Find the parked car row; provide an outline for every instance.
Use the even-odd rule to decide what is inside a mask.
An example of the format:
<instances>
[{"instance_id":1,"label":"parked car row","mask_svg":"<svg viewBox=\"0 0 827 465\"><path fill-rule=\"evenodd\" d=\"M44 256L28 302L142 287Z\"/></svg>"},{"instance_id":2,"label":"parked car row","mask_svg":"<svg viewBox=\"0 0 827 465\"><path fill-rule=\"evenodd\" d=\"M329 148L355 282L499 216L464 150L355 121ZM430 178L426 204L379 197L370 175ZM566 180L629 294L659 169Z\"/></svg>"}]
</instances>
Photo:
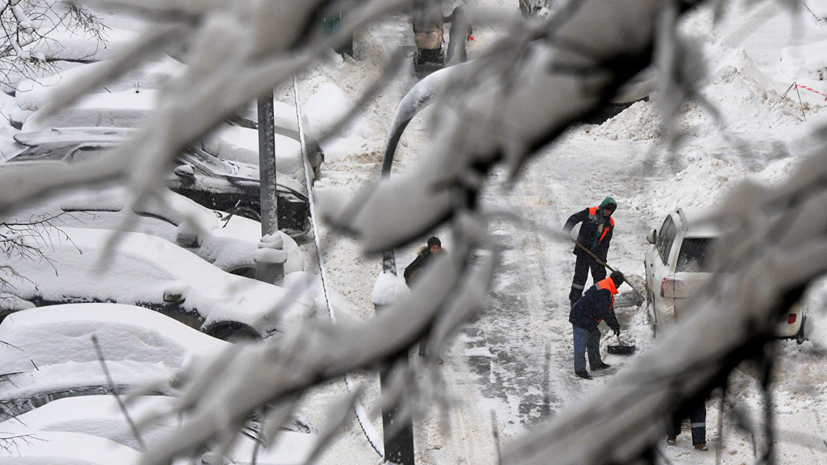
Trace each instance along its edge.
<instances>
[{"instance_id":1,"label":"parked car row","mask_svg":"<svg viewBox=\"0 0 827 465\"><path fill-rule=\"evenodd\" d=\"M127 188L118 184L98 189L69 189L47 198L27 203L3 214L2 218L19 221L38 218L54 218L53 222L56 226L108 230L127 230L156 236L178 245L219 268L230 273L251 278L255 276L256 254L260 246L261 225L257 221L215 210L208 209L183 196L171 192L162 199L148 198L133 206L131 211L125 208L129 197ZM287 254L283 272L288 273L305 270L304 257L295 240L281 231L282 248Z\"/></svg>"},{"instance_id":2,"label":"parked car row","mask_svg":"<svg viewBox=\"0 0 827 465\"><path fill-rule=\"evenodd\" d=\"M712 263L711 255L715 242L724 233L718 226L697 221L697 216L678 208L666 216L659 230L651 230L646 239L649 244L645 258L645 275L648 306L656 333L669 328L679 319L691 297L703 287L712 276ZM805 318L803 306L795 305L789 311L779 322L775 334L781 338L795 338L800 344L805 339Z\"/></svg>"},{"instance_id":3,"label":"parked car row","mask_svg":"<svg viewBox=\"0 0 827 465\"><path fill-rule=\"evenodd\" d=\"M176 415L156 417L158 413L175 411L179 401L181 370L202 364L229 348L229 343L215 339L145 308L111 303L85 303L53 306L27 310L7 318L0 324L0 369L0 428L4 433L5 448L0 463L39 463L47 457L61 457L61 463L83 463L106 465L114 463L137 463L142 451L159 443L178 429L181 419ZM301 417L295 416L284 425L274 442L259 449L257 462L266 465L303 463L319 435ZM242 463L250 460L256 445L255 437L260 425L251 418L246 425L250 435L240 434L222 459L204 448L201 464ZM142 395L130 395L129 401L123 405L111 394L128 392L139 389ZM127 408L132 424L127 419L120 408ZM139 436L133 430L137 424Z\"/></svg>"},{"instance_id":4,"label":"parked car row","mask_svg":"<svg viewBox=\"0 0 827 465\"><path fill-rule=\"evenodd\" d=\"M111 302L142 306L160 312L212 336L223 339L264 337L283 330L293 320L307 318L314 310L314 299L307 293L290 292L280 287L227 273L166 240L141 233L123 232L112 242L112 231L64 227L57 230L47 229L18 238L22 246L42 250L45 258L41 261L16 254L1 254L0 265L12 269L24 279L11 279L1 285L2 291L39 306L81 302ZM1 317L18 309L6 308Z\"/></svg>"},{"instance_id":5,"label":"parked car row","mask_svg":"<svg viewBox=\"0 0 827 465\"><path fill-rule=\"evenodd\" d=\"M249 164L224 160L211 155L197 147L188 147L176 159L177 165L168 178L169 188L211 209L224 211L254 219L260 220L260 181L258 167ZM122 128L64 128L17 134L14 139L26 148L2 166L6 169L12 169L22 163L30 164L52 162L70 163L93 158L123 143L134 133L134 129ZM277 210L279 229L291 235L302 235L310 229L309 203L304 186L288 176L277 178Z\"/></svg>"},{"instance_id":6,"label":"parked car row","mask_svg":"<svg viewBox=\"0 0 827 465\"><path fill-rule=\"evenodd\" d=\"M170 190L134 204L127 187L115 185L67 189L2 212L0 223L6 246L0 256L0 267L9 272L0 281L0 429L6 433L1 463L78 463L91 464L138 463L143 451L176 432L183 415L156 422L141 422L144 413L173 411L187 379L181 372L205 363L236 343L275 337L314 315L314 297L296 282L305 278L305 257L294 239L310 231L310 208L304 173L304 151L314 179L319 177L324 154L312 137L300 145L295 107L276 102L277 192L278 234L261 238L260 187L255 123L242 116L227 121L216 131L179 153L165 180ZM153 110L159 83L185 66L167 57L167 64L128 75L54 115L40 112L57 81L92 71L95 64L81 65L55 76L33 80L18 88L14 127L21 130L7 148L0 170L13 170L22 165L67 163L96 158L126 141ZM252 417L223 457L204 448L200 464L240 463L250 461L255 448L261 464L303 464L318 436L305 422L294 417L271 445L260 445L259 426ZM252 280L258 263L284 263L283 287ZM112 393L130 393L126 407L142 432L138 439Z\"/></svg>"}]
</instances>

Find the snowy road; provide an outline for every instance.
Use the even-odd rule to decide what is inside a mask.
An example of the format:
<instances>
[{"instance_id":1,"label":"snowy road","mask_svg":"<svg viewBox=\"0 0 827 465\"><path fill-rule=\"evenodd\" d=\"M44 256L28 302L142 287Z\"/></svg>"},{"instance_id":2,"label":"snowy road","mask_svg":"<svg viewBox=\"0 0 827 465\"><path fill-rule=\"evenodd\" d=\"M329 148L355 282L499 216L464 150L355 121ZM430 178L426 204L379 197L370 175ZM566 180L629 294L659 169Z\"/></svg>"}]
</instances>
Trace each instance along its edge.
<instances>
[{"instance_id":1,"label":"snowy road","mask_svg":"<svg viewBox=\"0 0 827 465\"><path fill-rule=\"evenodd\" d=\"M712 101L721 102L727 117L739 122L732 127L752 151L746 159L733 140L722 136L702 109L689 105L682 128L693 137L671 158L653 145L661 136L652 104L636 104L603 126L586 126L571 131L527 165L512 191L495 187L483 193L483 206L518 214L533 225L502 220L490 228L503 249L502 261L485 314L466 328L444 357L447 362L441 367L443 395L458 402L451 409L433 408L449 420L452 439L447 439L433 417L417 423L417 453L419 463L493 463L491 413L495 414L500 445L507 445L515 435L539 425L590 390L606 383L636 357L604 355L604 361L615 366L587 382L573 376L568 298L574 263L571 244L549 237L542 229L559 230L568 215L589 206L595 206L608 194L618 201L617 226L609 254L609 263L627 273L642 274L646 234L661 223L665 214L677 204L696 209L711 205L744 174L765 172L765 179L777 179L792 165L787 161L805 150L792 140L799 123L797 107L772 106L777 95L757 83L765 81L747 55L721 53L720 68L705 89ZM813 379L827 379L827 371L816 367L824 361L820 350L784 342L784 351L796 362L784 370L796 373L796 380L780 384L778 416L782 429L800 433L799 424L813 431L812 436L798 436L798 443L782 450L782 457L827 457L827 443L823 443L824 418L807 406L827 404L827 388L809 386ZM397 102L413 82L412 78L402 84L398 82L375 105L374 137L360 148L341 155L331 154L322 183L350 186L351 177L371 178L377 171L382 142ZM723 419L723 432L718 429L720 398L707 403L708 440L713 447L723 442L721 464L751 463L754 457L753 439ZM419 160L428 138L428 110L413 120L399 146L393 172L401 173ZM399 18L372 30L362 53L384 55L409 44L402 39L409 26ZM625 338L636 344L638 354L654 346L644 307L630 307L617 310ZM687 433L682 434L676 447L661 448L670 462L679 465L716 463L716 452L699 453L693 450ZM353 297L371 287L378 265L356 261L360 286L351 274L338 286ZM760 417L760 394L754 390L755 380L737 371L731 383L748 393L738 400ZM331 267L351 271L357 248L350 245L327 256ZM482 27L475 30L476 40L469 44L469 55L496 38L496 32ZM403 268L421 243L397 252L398 265ZM756 64L778 61L764 46ZM498 3L513 11L513 3L479 0L480 4ZM604 331L603 350L615 341Z\"/></svg>"},{"instance_id":2,"label":"snowy road","mask_svg":"<svg viewBox=\"0 0 827 465\"><path fill-rule=\"evenodd\" d=\"M568 319L569 307L568 298L574 262L570 244L564 244L546 234L541 228L558 230L569 214L597 204L608 194L620 203L616 218L618 225L608 259L627 272L640 273L636 268L642 261L641 228L634 227L628 207L629 199L637 195L640 188L628 182L628 173L614 167L621 165L627 170L639 169L628 159L636 157L643 159L644 148L621 144L600 147L587 136L573 135L571 144L564 142L547 151L527 168L514 190L490 192L485 196L487 207L516 210L537 228L505 221L492 228L504 249L503 260L486 314L466 331L467 359L478 379L481 394L490 400L505 433L514 434L535 425L567 404L585 390L616 372L616 368L596 374L594 381L583 381L573 375L571 347L572 331ZM628 358L605 356L606 361L615 365L627 364ZM617 312L623 323L628 323L625 312L643 312L638 307ZM650 334L635 329L635 339L650 338Z\"/></svg>"}]
</instances>

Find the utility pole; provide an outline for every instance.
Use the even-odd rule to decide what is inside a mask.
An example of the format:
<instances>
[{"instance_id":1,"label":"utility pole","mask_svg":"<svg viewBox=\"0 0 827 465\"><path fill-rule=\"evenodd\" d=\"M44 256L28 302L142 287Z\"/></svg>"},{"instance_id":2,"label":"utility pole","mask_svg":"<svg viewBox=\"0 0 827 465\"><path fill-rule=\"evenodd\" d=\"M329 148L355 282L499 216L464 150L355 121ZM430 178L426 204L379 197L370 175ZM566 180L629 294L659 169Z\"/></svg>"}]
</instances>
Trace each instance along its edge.
<instances>
[{"instance_id":1,"label":"utility pole","mask_svg":"<svg viewBox=\"0 0 827 465\"><path fill-rule=\"evenodd\" d=\"M414 465L414 450L413 423L410 415L402 425L399 416L399 404L395 405L385 405L382 409L385 462L406 465ZM385 391L386 383L391 377L392 369L406 370L408 363L408 350L403 350L396 358L388 362L388 364L380 368L380 390ZM383 251L383 274L387 273L397 275L394 250ZM390 176L393 155L386 152L382 170L382 177L386 178ZM378 315L382 310L382 306L375 304L375 310Z\"/></svg>"},{"instance_id":2,"label":"utility pole","mask_svg":"<svg viewBox=\"0 0 827 465\"><path fill-rule=\"evenodd\" d=\"M269 236L275 239L267 241L261 240L260 245L269 243L276 248L282 248L281 239L278 232L278 205L276 185L276 167L273 94L271 90L267 95L259 98L257 102L258 121L260 183L260 210L262 238ZM256 262L256 280L274 284L280 281L284 274L284 264L265 261Z\"/></svg>"}]
</instances>

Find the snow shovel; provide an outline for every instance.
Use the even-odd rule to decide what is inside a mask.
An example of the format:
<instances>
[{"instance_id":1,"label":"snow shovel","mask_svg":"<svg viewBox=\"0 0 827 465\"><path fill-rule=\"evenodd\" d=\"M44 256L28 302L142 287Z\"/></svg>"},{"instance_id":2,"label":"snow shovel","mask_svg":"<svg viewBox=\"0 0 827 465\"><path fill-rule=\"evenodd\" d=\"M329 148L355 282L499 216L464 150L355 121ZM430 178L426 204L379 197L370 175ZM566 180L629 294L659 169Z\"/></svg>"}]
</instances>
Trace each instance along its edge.
<instances>
[{"instance_id":1,"label":"snow shovel","mask_svg":"<svg viewBox=\"0 0 827 465\"><path fill-rule=\"evenodd\" d=\"M620 340L619 334L617 335L618 345L610 345L606 348L609 354L620 355L632 355L636 349L636 345L624 345Z\"/></svg>"},{"instance_id":2,"label":"snow shovel","mask_svg":"<svg viewBox=\"0 0 827 465\"><path fill-rule=\"evenodd\" d=\"M638 294L640 298L645 300L646 293L642 278L636 275L630 274L628 275L624 274L624 282L630 286L634 292ZM580 248L590 255L599 264L613 272L617 270L601 260L590 250L575 240L576 246Z\"/></svg>"}]
</instances>

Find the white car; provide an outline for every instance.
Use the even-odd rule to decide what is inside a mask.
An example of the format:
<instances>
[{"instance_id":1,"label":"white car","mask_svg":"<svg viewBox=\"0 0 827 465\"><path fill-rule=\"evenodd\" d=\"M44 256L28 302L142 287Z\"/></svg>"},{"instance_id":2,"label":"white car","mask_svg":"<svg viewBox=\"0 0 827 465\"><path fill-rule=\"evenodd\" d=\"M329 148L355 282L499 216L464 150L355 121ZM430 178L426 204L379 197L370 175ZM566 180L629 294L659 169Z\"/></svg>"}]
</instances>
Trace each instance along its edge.
<instances>
[{"instance_id":1,"label":"white car","mask_svg":"<svg viewBox=\"0 0 827 465\"><path fill-rule=\"evenodd\" d=\"M666 217L659 230L652 230L647 237L647 241L650 245L645 256L646 284L648 305L656 332L666 330L676 322L688 301L711 277L709 253L715 240L723 233L715 226L698 222L695 215L678 208ZM801 306L797 305L792 307L783 320L779 322L776 335L782 338L794 338L803 343L805 317Z\"/></svg>"},{"instance_id":2,"label":"white car","mask_svg":"<svg viewBox=\"0 0 827 465\"><path fill-rule=\"evenodd\" d=\"M313 314L314 298L302 290L290 290L224 272L168 241L142 233L116 233L109 231L66 227L59 230L45 228L38 233L18 237L23 245L40 249L44 259L5 252L0 258L0 266L8 266L24 278L18 279L10 278L0 287L0 291L13 295L39 306L80 302L110 302L137 305L155 310L220 339L252 337L265 337L277 332L284 332L288 326ZM15 309L6 309L0 317Z\"/></svg>"},{"instance_id":3,"label":"white car","mask_svg":"<svg viewBox=\"0 0 827 465\"><path fill-rule=\"evenodd\" d=\"M100 189L88 189L72 190L4 212L1 218L12 221L57 217L53 223L59 226L119 230L126 228L132 232L140 232L163 238L186 249L223 270L237 275L251 278L255 277L257 251L267 245L260 243L262 225L255 220L214 210L210 210L187 198L172 192L167 193L163 201L159 199L143 201L132 208L134 215L124 209L129 198L127 188L123 186L113 186ZM286 257L284 274L305 270L304 255L294 240L284 232L279 231Z\"/></svg>"}]
</instances>

